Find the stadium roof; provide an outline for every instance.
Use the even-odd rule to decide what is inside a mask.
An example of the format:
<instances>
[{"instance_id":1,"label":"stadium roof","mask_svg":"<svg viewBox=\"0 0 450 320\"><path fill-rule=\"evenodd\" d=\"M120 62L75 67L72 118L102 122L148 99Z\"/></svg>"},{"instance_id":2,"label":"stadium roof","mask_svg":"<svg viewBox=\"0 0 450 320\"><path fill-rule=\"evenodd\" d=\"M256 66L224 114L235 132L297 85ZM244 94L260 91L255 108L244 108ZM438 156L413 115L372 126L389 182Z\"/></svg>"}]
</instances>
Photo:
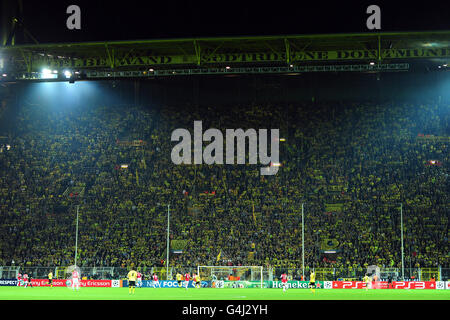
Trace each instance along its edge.
<instances>
[{"instance_id":1,"label":"stadium roof","mask_svg":"<svg viewBox=\"0 0 450 320\"><path fill-rule=\"evenodd\" d=\"M0 47L0 66L9 72L36 72L45 67L56 69L68 68L90 70L142 70L148 68L161 68L220 67L225 65L240 66L267 66L306 65L310 64L321 65L345 63L366 63L370 61L385 63L425 60L447 63L450 58L450 31L409 32L379 32L344 34L326 34L228 37L143 40L109 41L20 45Z\"/></svg>"}]
</instances>

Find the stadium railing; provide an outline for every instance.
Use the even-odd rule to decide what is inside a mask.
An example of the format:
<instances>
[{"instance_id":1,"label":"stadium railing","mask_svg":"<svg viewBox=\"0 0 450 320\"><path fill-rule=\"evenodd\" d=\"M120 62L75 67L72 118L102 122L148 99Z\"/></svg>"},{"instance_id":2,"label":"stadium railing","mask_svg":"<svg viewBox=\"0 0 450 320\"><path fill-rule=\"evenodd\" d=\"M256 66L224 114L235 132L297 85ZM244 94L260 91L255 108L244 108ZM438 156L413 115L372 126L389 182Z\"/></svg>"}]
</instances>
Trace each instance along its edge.
<instances>
[{"instance_id":1,"label":"stadium railing","mask_svg":"<svg viewBox=\"0 0 450 320\"><path fill-rule=\"evenodd\" d=\"M314 270L316 274L316 281L334 281L339 279L352 280L359 280L363 278L367 270L363 268L314 268L310 267L300 268L278 267L263 268L264 277L264 281L274 281L280 278L282 273L286 273L291 280L300 280L303 274L305 280L309 279L310 272ZM0 266L0 279L15 279L19 273L29 275L36 279L46 279L49 272L53 272L55 278L64 278L69 275L62 276L62 272L56 273L58 269L64 269L64 267L40 267ZM450 268L434 267L436 268L404 268L404 280L429 281L433 276L436 281L450 281ZM80 271L82 278L93 279L126 279L130 268L110 267L80 267ZM151 279L152 273L157 273L159 279L166 280L166 272L165 268L159 267L137 267L136 270L143 274L144 279ZM381 280L386 280L390 275L393 280L402 280L402 270L399 268L380 268ZM197 271L197 267L191 266L182 266L178 267L169 267L169 279L173 280L173 276L178 272L183 273L188 272L192 273Z\"/></svg>"}]
</instances>

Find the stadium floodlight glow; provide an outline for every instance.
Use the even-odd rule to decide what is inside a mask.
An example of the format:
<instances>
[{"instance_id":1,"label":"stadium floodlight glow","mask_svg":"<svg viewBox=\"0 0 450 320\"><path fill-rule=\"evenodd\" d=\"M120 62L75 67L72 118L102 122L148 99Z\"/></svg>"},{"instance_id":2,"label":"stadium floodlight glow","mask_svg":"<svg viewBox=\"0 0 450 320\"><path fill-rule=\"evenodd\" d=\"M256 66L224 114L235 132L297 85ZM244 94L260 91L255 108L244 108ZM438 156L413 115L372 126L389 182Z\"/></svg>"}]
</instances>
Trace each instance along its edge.
<instances>
[{"instance_id":1,"label":"stadium floodlight glow","mask_svg":"<svg viewBox=\"0 0 450 320\"><path fill-rule=\"evenodd\" d=\"M65 70L64 72L64 76L68 79L72 76L72 74L69 70Z\"/></svg>"},{"instance_id":2,"label":"stadium floodlight glow","mask_svg":"<svg viewBox=\"0 0 450 320\"><path fill-rule=\"evenodd\" d=\"M41 78L44 79L53 79L57 78L57 74L53 74L52 72L53 71L48 68L43 68L41 72Z\"/></svg>"}]
</instances>

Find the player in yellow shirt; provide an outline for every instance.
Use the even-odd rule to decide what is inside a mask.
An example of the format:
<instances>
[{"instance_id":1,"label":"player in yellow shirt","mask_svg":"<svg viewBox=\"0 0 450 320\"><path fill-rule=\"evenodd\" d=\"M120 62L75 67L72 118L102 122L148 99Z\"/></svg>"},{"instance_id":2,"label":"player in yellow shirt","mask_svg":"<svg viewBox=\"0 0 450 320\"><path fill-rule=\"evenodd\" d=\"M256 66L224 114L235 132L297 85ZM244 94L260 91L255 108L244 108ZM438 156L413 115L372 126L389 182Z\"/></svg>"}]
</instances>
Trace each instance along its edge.
<instances>
[{"instance_id":1,"label":"player in yellow shirt","mask_svg":"<svg viewBox=\"0 0 450 320\"><path fill-rule=\"evenodd\" d=\"M315 283L315 274L313 270L310 274L310 279L309 286L307 287L311 288L311 293L312 291L315 295L316 284Z\"/></svg>"},{"instance_id":2,"label":"player in yellow shirt","mask_svg":"<svg viewBox=\"0 0 450 320\"><path fill-rule=\"evenodd\" d=\"M195 274L194 272L193 278L194 284L197 289L201 288L201 283L200 276Z\"/></svg>"},{"instance_id":3,"label":"player in yellow shirt","mask_svg":"<svg viewBox=\"0 0 450 320\"><path fill-rule=\"evenodd\" d=\"M129 292L129 294L133 293L133 294L135 293L135 289L137 276L137 272L133 269L131 270L130 270L127 276L128 280Z\"/></svg>"},{"instance_id":4,"label":"player in yellow shirt","mask_svg":"<svg viewBox=\"0 0 450 320\"><path fill-rule=\"evenodd\" d=\"M183 276L179 273L177 273L176 278L178 283L178 287L182 288L180 287L182 287Z\"/></svg>"},{"instance_id":5,"label":"player in yellow shirt","mask_svg":"<svg viewBox=\"0 0 450 320\"><path fill-rule=\"evenodd\" d=\"M366 273L363 279L364 283L366 284L365 289L367 292L371 283L371 279Z\"/></svg>"},{"instance_id":6,"label":"player in yellow shirt","mask_svg":"<svg viewBox=\"0 0 450 320\"><path fill-rule=\"evenodd\" d=\"M49 279L48 283L52 289L53 285L53 274L51 271L48 275L48 281Z\"/></svg>"}]
</instances>

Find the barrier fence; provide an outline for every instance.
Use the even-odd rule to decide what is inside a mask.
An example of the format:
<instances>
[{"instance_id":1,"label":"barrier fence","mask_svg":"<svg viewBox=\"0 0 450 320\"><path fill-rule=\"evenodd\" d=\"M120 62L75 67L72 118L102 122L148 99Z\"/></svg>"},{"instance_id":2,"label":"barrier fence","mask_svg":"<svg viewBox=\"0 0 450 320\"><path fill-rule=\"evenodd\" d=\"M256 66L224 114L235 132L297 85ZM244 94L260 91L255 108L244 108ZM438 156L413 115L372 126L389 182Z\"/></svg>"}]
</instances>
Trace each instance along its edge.
<instances>
[{"instance_id":1,"label":"barrier fence","mask_svg":"<svg viewBox=\"0 0 450 320\"><path fill-rule=\"evenodd\" d=\"M450 290L450 281L394 281L392 282L380 281L369 283L369 289L402 289L425 290L429 289L434 290ZM201 281L201 288L215 288L219 290L223 288L234 288L238 290L245 288L261 288L261 281L230 281L218 280L216 281ZM161 280L156 282L148 280L145 280L137 284L137 288L152 288L156 290L163 288L195 288L195 284L191 281L187 282L183 281L179 285L178 281L172 280ZM364 281L316 281L316 288L328 290L331 289L365 289L367 285ZM128 280L81 280L80 287L94 287L113 288L128 287ZM309 289L309 281L288 281L286 285L288 289ZM0 279L0 286L14 286L25 287L24 283L15 279ZM27 285L28 288L33 287L50 287L49 283L47 279L32 279L30 284ZM283 285L281 281L263 281L263 288L270 289L282 289ZM70 279L56 279L52 282L53 287L66 287L71 288L72 283Z\"/></svg>"},{"instance_id":2,"label":"barrier fence","mask_svg":"<svg viewBox=\"0 0 450 320\"><path fill-rule=\"evenodd\" d=\"M282 273L286 273L289 279L293 281L309 280L309 274L313 269L315 272L317 281L361 281L364 276L367 272L367 269L361 268L308 268L283 268L277 267L269 268L263 267L263 281L278 281ZM410 268L405 270L403 280L400 268L380 268L380 280L405 281L428 281L432 279L439 281L450 281L450 268L445 268L438 267L434 268ZM17 279L18 274L27 274L34 279L47 279L48 273L52 272L55 279L63 279L67 278L66 267L29 267L7 266L0 266L0 279ZM103 280L126 279L129 271L129 268L107 267L80 267L81 278L85 280ZM169 267L169 277L166 276L166 268L156 267L148 267L144 268L136 268L143 276L144 281L150 279L155 272L160 280L174 280L177 273L185 274L187 272L192 274L197 272L197 267ZM227 276L222 276L219 280L228 280Z\"/></svg>"}]
</instances>

